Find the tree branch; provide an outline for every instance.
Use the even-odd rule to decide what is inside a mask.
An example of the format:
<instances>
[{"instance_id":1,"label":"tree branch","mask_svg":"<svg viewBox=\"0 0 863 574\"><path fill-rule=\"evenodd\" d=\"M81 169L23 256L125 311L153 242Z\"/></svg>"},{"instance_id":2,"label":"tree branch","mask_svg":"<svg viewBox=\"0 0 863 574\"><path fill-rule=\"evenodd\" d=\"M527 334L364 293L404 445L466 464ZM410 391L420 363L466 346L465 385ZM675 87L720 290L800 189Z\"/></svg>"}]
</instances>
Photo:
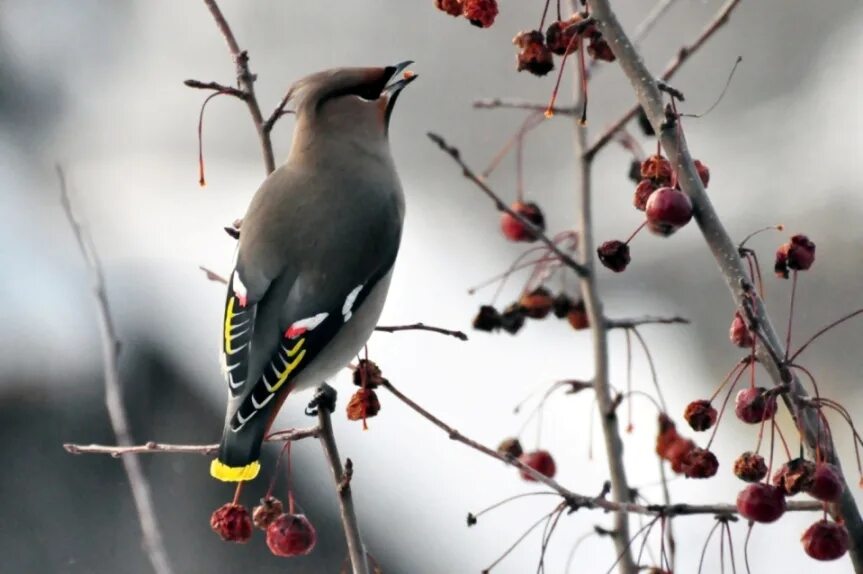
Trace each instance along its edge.
<instances>
[{"instance_id":1,"label":"tree branch","mask_svg":"<svg viewBox=\"0 0 863 574\"><path fill-rule=\"evenodd\" d=\"M606 325L607 329L631 329L642 325L659 324L690 324L690 320L686 318L677 316L671 317L667 317L645 316L645 317L626 319L606 319Z\"/></svg>"},{"instance_id":2,"label":"tree branch","mask_svg":"<svg viewBox=\"0 0 863 574\"><path fill-rule=\"evenodd\" d=\"M747 310L753 317L758 335L758 357L777 386L788 384L791 392L783 393L783 399L805 439L808 451L814 456L816 445L831 463L840 464L830 436L818 432L819 424L816 411L807 406L808 396L802 385L780 357L785 357L785 349L773 326L762 300L750 285L736 245L732 241L717 215L697 173L687 146L676 125L667 126L663 97L656 80L649 72L618 21L607 0L588 0L601 31L607 40L634 89L640 103L660 137L661 144L678 173L678 181L693 203L694 217L725 279L736 306ZM863 573L863 523L850 489L846 483L841 500L831 509L834 515L842 518L851 538L850 552L856 573ZM739 0L728 0L707 31L718 28ZM697 48L706 40L700 40L693 45ZM687 54L682 52L678 58L682 60Z\"/></svg>"},{"instance_id":3,"label":"tree branch","mask_svg":"<svg viewBox=\"0 0 863 574\"><path fill-rule=\"evenodd\" d=\"M486 109L490 110L497 109L513 109L543 112L549 110L548 103L542 103L530 102L518 99L502 98L488 98L474 101L473 106L476 109ZM581 110L577 110L573 107L552 107L551 110L555 115L566 116L575 116L581 114Z\"/></svg>"},{"instance_id":4,"label":"tree branch","mask_svg":"<svg viewBox=\"0 0 863 574\"><path fill-rule=\"evenodd\" d=\"M514 211L504 202L498 196L483 180L474 173L461 157L460 151L456 148L449 145L442 136L430 132L426 135L458 164L462 169L464 177L471 181L493 201L497 209L508 214L517 220L554 253L561 261L565 265L571 269L580 277L588 273L587 269L567 254L539 228L527 219Z\"/></svg>"},{"instance_id":5,"label":"tree branch","mask_svg":"<svg viewBox=\"0 0 863 574\"><path fill-rule=\"evenodd\" d=\"M464 332L426 325L422 322L407 325L395 326L376 326L374 330L381 332L392 333L400 331L413 330L419 330L432 332L441 334L451 336L463 341L467 341L468 337Z\"/></svg>"},{"instance_id":6,"label":"tree branch","mask_svg":"<svg viewBox=\"0 0 863 574\"><path fill-rule=\"evenodd\" d=\"M104 364L104 380L105 400L111 426L117 441L122 446L132 445L127 413L124 406L118 364L119 344L109 306L103 272L95 247L74 214L63 170L58 165L57 170L60 186L62 207L90 273L96 298ZM136 456L123 457L124 469L128 479L142 533L144 550L156 574L171 574L172 570L158 524L149 483Z\"/></svg>"}]
</instances>

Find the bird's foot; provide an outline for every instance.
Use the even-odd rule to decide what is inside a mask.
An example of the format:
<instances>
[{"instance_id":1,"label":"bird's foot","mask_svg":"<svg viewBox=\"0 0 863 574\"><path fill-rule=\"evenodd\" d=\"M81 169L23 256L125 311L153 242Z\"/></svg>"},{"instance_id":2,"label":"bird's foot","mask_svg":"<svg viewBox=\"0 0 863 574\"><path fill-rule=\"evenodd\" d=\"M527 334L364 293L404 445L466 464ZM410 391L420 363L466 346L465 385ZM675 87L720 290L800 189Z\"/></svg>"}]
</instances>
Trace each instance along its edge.
<instances>
[{"instance_id":1,"label":"bird's foot","mask_svg":"<svg viewBox=\"0 0 863 574\"><path fill-rule=\"evenodd\" d=\"M304 411L307 416L317 416L320 408L325 408L328 412L333 413L335 409L337 396L337 391L332 387L324 382L316 391L314 396Z\"/></svg>"}]
</instances>

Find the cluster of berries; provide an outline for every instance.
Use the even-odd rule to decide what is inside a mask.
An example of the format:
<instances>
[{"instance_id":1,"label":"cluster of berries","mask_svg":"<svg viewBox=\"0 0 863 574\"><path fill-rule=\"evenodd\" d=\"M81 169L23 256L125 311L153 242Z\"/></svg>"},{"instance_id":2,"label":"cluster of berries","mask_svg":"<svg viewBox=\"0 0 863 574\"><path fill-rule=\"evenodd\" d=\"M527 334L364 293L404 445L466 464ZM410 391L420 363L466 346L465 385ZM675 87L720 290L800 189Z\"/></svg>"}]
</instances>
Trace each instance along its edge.
<instances>
[{"instance_id":1,"label":"cluster of berries","mask_svg":"<svg viewBox=\"0 0 863 574\"><path fill-rule=\"evenodd\" d=\"M268 495L254 508L251 518L245 506L235 503L228 503L220 507L211 515L210 526L225 541L244 543L250 540L254 526L266 532L266 544L274 555L284 557L304 556L311 552L317 541L316 530L304 514L297 514L292 511L285 513L281 501L274 497Z\"/></svg>"},{"instance_id":2,"label":"cluster of berries","mask_svg":"<svg viewBox=\"0 0 863 574\"><path fill-rule=\"evenodd\" d=\"M659 419L659 431L656 443L656 453L661 459L669 462L673 471L689 478L709 478L715 475L718 470L719 463L716 457L711 451L698 447L695 442L679 434L673 421L666 414L660 414Z\"/></svg>"},{"instance_id":3,"label":"cluster of berries","mask_svg":"<svg viewBox=\"0 0 863 574\"><path fill-rule=\"evenodd\" d=\"M373 361L366 359L361 359L353 372L352 380L354 384L360 388L349 400L346 410L348 420L362 420L365 428L366 419L376 416L381 408L380 402L374 390L379 386L388 382L382 375L381 369Z\"/></svg>"},{"instance_id":4,"label":"cluster of berries","mask_svg":"<svg viewBox=\"0 0 863 574\"><path fill-rule=\"evenodd\" d=\"M545 287L541 286L523 294L518 301L509 305L501 312L491 305L483 305L474 319L473 324L474 329L487 332L493 332L502 329L507 332L514 335L524 326L526 319L541 320L551 314L560 319L566 319L575 330L582 330L589 327L589 322L584 302L580 300L575 300L565 293L561 292L555 296Z\"/></svg>"},{"instance_id":5,"label":"cluster of berries","mask_svg":"<svg viewBox=\"0 0 863 574\"><path fill-rule=\"evenodd\" d=\"M488 28L493 24L498 12L498 5L496 0L435 0L435 6L440 10L455 17L464 16L472 25L483 28Z\"/></svg>"},{"instance_id":6,"label":"cluster of berries","mask_svg":"<svg viewBox=\"0 0 863 574\"><path fill-rule=\"evenodd\" d=\"M501 442L497 449L498 453L506 457L519 460L524 465L549 478L553 478L556 473L556 464L553 457L548 451L539 449L533 451L525 452L520 442L517 438L508 438ZM521 478L530 482L534 482L537 480L523 469L520 473Z\"/></svg>"},{"instance_id":7,"label":"cluster of berries","mask_svg":"<svg viewBox=\"0 0 863 574\"><path fill-rule=\"evenodd\" d=\"M552 22L544 34L541 30L521 31L514 37L513 43L519 50L517 57L517 71L526 70L537 76L543 76L549 73L554 67L553 55L566 56L577 51L579 46L587 42L586 47L587 53L596 60L611 62L616 59L602 33L583 15L576 13L570 19Z\"/></svg>"}]
</instances>

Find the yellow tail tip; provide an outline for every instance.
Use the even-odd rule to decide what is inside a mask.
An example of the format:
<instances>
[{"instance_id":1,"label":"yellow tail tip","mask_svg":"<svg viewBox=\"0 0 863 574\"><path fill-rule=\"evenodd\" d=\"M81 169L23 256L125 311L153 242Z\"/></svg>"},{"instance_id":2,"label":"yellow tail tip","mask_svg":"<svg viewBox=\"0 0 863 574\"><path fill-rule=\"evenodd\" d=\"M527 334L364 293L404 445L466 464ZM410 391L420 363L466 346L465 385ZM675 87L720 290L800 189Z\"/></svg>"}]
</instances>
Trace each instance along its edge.
<instances>
[{"instance_id":1,"label":"yellow tail tip","mask_svg":"<svg viewBox=\"0 0 863 574\"><path fill-rule=\"evenodd\" d=\"M258 474L260 470L260 461L255 461L242 467L232 467L227 465L216 459L211 461L210 472L212 477L225 482L235 482L248 481L254 479Z\"/></svg>"}]
</instances>

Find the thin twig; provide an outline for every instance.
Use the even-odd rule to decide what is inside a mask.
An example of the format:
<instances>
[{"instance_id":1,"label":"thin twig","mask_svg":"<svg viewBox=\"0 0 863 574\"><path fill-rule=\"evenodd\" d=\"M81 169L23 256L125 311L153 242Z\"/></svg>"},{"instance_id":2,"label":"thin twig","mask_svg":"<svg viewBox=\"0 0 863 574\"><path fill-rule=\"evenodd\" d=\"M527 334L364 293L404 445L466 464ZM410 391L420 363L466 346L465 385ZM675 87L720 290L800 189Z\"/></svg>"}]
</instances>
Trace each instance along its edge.
<instances>
[{"instance_id":1,"label":"thin twig","mask_svg":"<svg viewBox=\"0 0 863 574\"><path fill-rule=\"evenodd\" d=\"M633 41L638 46L650 33L662 17L672 6L678 0L658 0L657 2L644 19L635 29L633 33Z\"/></svg>"},{"instance_id":2,"label":"thin twig","mask_svg":"<svg viewBox=\"0 0 863 574\"><path fill-rule=\"evenodd\" d=\"M418 330L432 332L454 337L463 341L468 341L468 336L461 331L455 330L451 330L424 324L420 322L412 324L396 326L376 326L374 330L381 332L391 333L410 330Z\"/></svg>"},{"instance_id":3,"label":"thin twig","mask_svg":"<svg viewBox=\"0 0 863 574\"><path fill-rule=\"evenodd\" d=\"M696 52L728 21L731 13L739 4L741 0L727 0L716 16L701 33L699 37L691 44L680 48L676 57L667 66L659 78L665 82L671 79L689 58ZM641 104L636 104L602 133L584 152L587 157L592 158L606 145L614 139L616 133L621 129L638 114Z\"/></svg>"},{"instance_id":4,"label":"thin twig","mask_svg":"<svg viewBox=\"0 0 863 574\"><path fill-rule=\"evenodd\" d=\"M61 195L61 204L87 266L93 283L92 287L96 298L104 364L104 380L105 400L111 426L117 441L121 446L132 445L129 423L123 400L118 364L119 344L109 306L102 267L93 243L74 214L63 170L57 166ZM158 524L149 484L136 456L123 457L124 469L128 479L142 532L144 550L156 574L171 574L172 570Z\"/></svg>"},{"instance_id":5,"label":"thin twig","mask_svg":"<svg viewBox=\"0 0 863 574\"><path fill-rule=\"evenodd\" d=\"M570 268L579 276L583 276L588 272L586 268L574 260L571 256L567 254L539 228L527 219L514 211L505 203L497 195L482 179L478 177L462 159L459 149L449 145L443 137L434 133L430 132L426 135L458 164L462 169L464 177L471 181L493 201L497 209L508 214L520 222L532 235L536 237L558 256L563 264Z\"/></svg>"},{"instance_id":6,"label":"thin twig","mask_svg":"<svg viewBox=\"0 0 863 574\"><path fill-rule=\"evenodd\" d=\"M653 324L691 324L690 320L686 318L677 316L669 317L645 316L645 317L626 319L606 319L606 325L608 329L631 329L639 326Z\"/></svg>"},{"instance_id":7,"label":"thin twig","mask_svg":"<svg viewBox=\"0 0 863 574\"><path fill-rule=\"evenodd\" d=\"M320 439L335 481L339 504L342 524L345 532L353 574L370 574L365 549L360 534L359 525L353 503L349 477L346 481L346 474L343 468L335 439L329 410L325 408L318 408L318 414L320 433ZM351 475L353 472L353 466L349 459Z\"/></svg>"},{"instance_id":8,"label":"thin twig","mask_svg":"<svg viewBox=\"0 0 863 574\"><path fill-rule=\"evenodd\" d=\"M736 305L746 311L757 330L759 343L757 347L758 358L777 386L787 386L791 391L781 395L805 439L807 448L812 455L817 450L836 466L841 465L830 437L819 438L819 422L813 409L807 407L808 395L797 377L790 372L783 360L785 351L761 299L750 284L736 245L732 241L717 215L695 168L685 140L676 124L668 126L662 94L655 79L647 69L616 17L608 0L589 0L595 18L624 72L630 80L640 103L660 138L661 144L677 172L680 186L693 202L694 217L725 279ZM850 488L845 484L842 497L830 510L843 520L850 535L850 554L856 573L863 573L863 522ZM716 17L692 48L679 56L681 60L704 43L711 32L722 25L739 0L728 0Z\"/></svg>"},{"instance_id":9,"label":"thin twig","mask_svg":"<svg viewBox=\"0 0 863 574\"><path fill-rule=\"evenodd\" d=\"M554 115L569 116L575 116L580 115L581 111L571 107L549 107L547 102L542 103L530 102L518 99L502 98L489 98L474 101L473 106L476 109L485 109L489 110L498 109L512 109L545 112L550 110Z\"/></svg>"},{"instance_id":10,"label":"thin twig","mask_svg":"<svg viewBox=\"0 0 863 574\"><path fill-rule=\"evenodd\" d=\"M192 79L184 80L184 85L191 88L197 89L212 90L219 93L236 97L246 102L247 95L245 92L237 88L231 86L227 86L216 82L204 82Z\"/></svg>"},{"instance_id":11,"label":"thin twig","mask_svg":"<svg viewBox=\"0 0 863 574\"><path fill-rule=\"evenodd\" d=\"M141 445L120 446L91 444L87 445L70 443L63 444L63 448L70 454L106 454L116 458L128 454L151 454L162 453L195 454L209 455L214 453L218 450L219 444L195 445L171 444L150 441ZM295 441L310 438L318 438L320 430L317 426L303 429L296 429L275 433L266 439L269 442L280 442Z\"/></svg>"}]
</instances>

